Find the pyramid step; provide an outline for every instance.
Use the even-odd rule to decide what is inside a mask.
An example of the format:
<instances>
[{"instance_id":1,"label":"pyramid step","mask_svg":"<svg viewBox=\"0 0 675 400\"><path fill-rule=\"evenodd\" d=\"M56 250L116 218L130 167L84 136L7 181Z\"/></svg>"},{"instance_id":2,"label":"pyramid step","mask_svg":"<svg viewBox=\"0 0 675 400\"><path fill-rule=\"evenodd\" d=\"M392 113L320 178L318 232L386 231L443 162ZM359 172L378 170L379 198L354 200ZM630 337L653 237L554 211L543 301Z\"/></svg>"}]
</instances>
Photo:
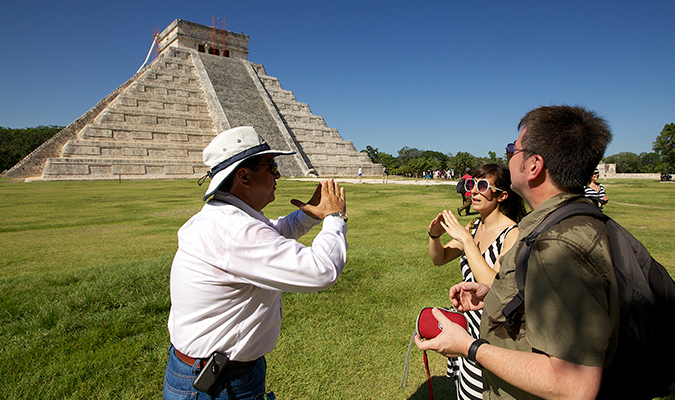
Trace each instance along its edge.
<instances>
[{"instance_id":1,"label":"pyramid step","mask_svg":"<svg viewBox=\"0 0 675 400\"><path fill-rule=\"evenodd\" d=\"M358 167L361 166L363 176L381 176L382 172L382 166L379 164L366 163L361 164L357 164L348 165L342 164L313 164L313 166L320 176L351 176L356 177L358 173Z\"/></svg>"},{"instance_id":2,"label":"pyramid step","mask_svg":"<svg viewBox=\"0 0 675 400\"><path fill-rule=\"evenodd\" d=\"M345 153L339 154L326 154L328 153L320 154L312 154L312 164L321 163L370 163L371 161L367 154L363 153Z\"/></svg>"},{"instance_id":3,"label":"pyramid step","mask_svg":"<svg viewBox=\"0 0 675 400\"><path fill-rule=\"evenodd\" d=\"M200 86L196 76L178 76L158 74L153 72L148 72L143 78L139 80L133 90L134 90L144 87L152 87L163 88L166 90L172 90L183 89L183 90L195 92L199 91Z\"/></svg>"},{"instance_id":4,"label":"pyramid step","mask_svg":"<svg viewBox=\"0 0 675 400\"><path fill-rule=\"evenodd\" d=\"M168 57L162 62L158 62L155 66L154 70L165 71L170 71L174 74L194 74L194 66L193 62L189 59L185 59L173 57Z\"/></svg>"},{"instance_id":5,"label":"pyramid step","mask_svg":"<svg viewBox=\"0 0 675 400\"><path fill-rule=\"evenodd\" d=\"M357 152L355 148L352 143L347 143L336 141L316 141L312 142L298 141L298 145L301 147L304 152L312 154L329 154L336 153L334 154L351 153L355 153Z\"/></svg>"},{"instance_id":6,"label":"pyramid step","mask_svg":"<svg viewBox=\"0 0 675 400\"><path fill-rule=\"evenodd\" d=\"M308 143L317 142L335 142L333 143L348 142L343 140L340 136L325 132L316 132L308 135L307 134L303 135L295 135L295 137L298 142L304 142Z\"/></svg>"},{"instance_id":7,"label":"pyramid step","mask_svg":"<svg viewBox=\"0 0 675 400\"><path fill-rule=\"evenodd\" d=\"M215 137L215 133L191 132L189 133L185 132L181 133L164 131L145 131L125 129L112 129L98 128L95 124L85 128L81 135L80 139L87 140L124 141L122 142L136 141L160 143L188 143L197 145L203 148Z\"/></svg>"},{"instance_id":8,"label":"pyramid step","mask_svg":"<svg viewBox=\"0 0 675 400\"><path fill-rule=\"evenodd\" d=\"M167 58L164 62L160 62L155 65L153 69L148 71L147 76L148 79L154 79L152 74L159 75L169 75L177 77L182 77L195 78L195 71L193 61L188 59Z\"/></svg>"},{"instance_id":9,"label":"pyramid step","mask_svg":"<svg viewBox=\"0 0 675 400\"><path fill-rule=\"evenodd\" d=\"M180 162L168 160L147 160L143 161L122 159L86 159L52 158L47 160L43 175L44 179L58 180L69 179L79 180L96 179L117 179L121 176L127 179L140 179L194 177L202 176L206 169L201 161Z\"/></svg>"},{"instance_id":10,"label":"pyramid step","mask_svg":"<svg viewBox=\"0 0 675 400\"><path fill-rule=\"evenodd\" d=\"M277 107L283 116L287 115L308 116L312 115L311 111L308 104L304 103L296 102L276 102Z\"/></svg>"},{"instance_id":11,"label":"pyramid step","mask_svg":"<svg viewBox=\"0 0 675 400\"><path fill-rule=\"evenodd\" d=\"M187 116L187 114L183 114L172 112L159 112L162 110L157 110L157 112L144 112L140 110L123 110L118 107L105 110L97 117L95 122L100 123L126 123L136 125L144 125L149 127L162 126L187 127L213 129L213 123L206 113L203 117L198 114Z\"/></svg>"},{"instance_id":12,"label":"pyramid step","mask_svg":"<svg viewBox=\"0 0 675 400\"><path fill-rule=\"evenodd\" d=\"M263 65L261 64L250 62L251 66L254 70L257 75L262 78L267 76L267 74Z\"/></svg>"},{"instance_id":13,"label":"pyramid step","mask_svg":"<svg viewBox=\"0 0 675 400\"><path fill-rule=\"evenodd\" d=\"M341 137L337 132L331 131L323 131L318 130L314 131L306 131L300 134L295 134L296 140L300 141L313 142L324 142L322 141L331 142L352 142L342 139Z\"/></svg>"},{"instance_id":14,"label":"pyramid step","mask_svg":"<svg viewBox=\"0 0 675 400\"><path fill-rule=\"evenodd\" d=\"M305 138L309 140L315 139L316 140L322 140L325 138L334 138L339 140L343 140L339 133L337 129L321 126L313 126L287 125L292 131L295 136L299 139Z\"/></svg>"},{"instance_id":15,"label":"pyramid step","mask_svg":"<svg viewBox=\"0 0 675 400\"><path fill-rule=\"evenodd\" d=\"M172 70L160 71L155 70L153 71L149 71L144 74L139 82L149 85L153 85L167 87L171 87L180 86L197 88L199 85L197 78L193 73L188 71Z\"/></svg>"},{"instance_id":16,"label":"pyramid step","mask_svg":"<svg viewBox=\"0 0 675 400\"><path fill-rule=\"evenodd\" d=\"M159 124L179 126L195 126L207 128L211 127L212 121L208 113L202 110L191 112L182 112L164 109L146 109L135 107L130 107L117 105L116 107L112 107L102 113L99 117L101 122L107 122L109 121L148 124Z\"/></svg>"},{"instance_id":17,"label":"pyramid step","mask_svg":"<svg viewBox=\"0 0 675 400\"><path fill-rule=\"evenodd\" d=\"M324 161L318 160L312 164L315 167L326 167L343 166L350 167L357 166L362 166L362 168L371 168L371 164L376 166L380 164L374 164L368 159L369 163L366 163L359 159L357 160L350 160L351 162L338 162L331 160L326 160ZM380 174L383 171L379 170Z\"/></svg>"},{"instance_id":18,"label":"pyramid step","mask_svg":"<svg viewBox=\"0 0 675 400\"><path fill-rule=\"evenodd\" d=\"M117 104L129 106L135 106L157 108L156 103L173 105L171 104L182 105L192 107L200 106L201 107L207 107L207 103L202 97L194 95L190 97L161 95L138 91L127 91L116 100ZM173 107L164 105L162 108L169 109L174 109Z\"/></svg>"},{"instance_id":19,"label":"pyramid step","mask_svg":"<svg viewBox=\"0 0 675 400\"><path fill-rule=\"evenodd\" d=\"M186 159L198 161L202 160L202 145L185 145L181 146L156 144L151 142L147 143L76 140L71 140L66 143L62 150L61 157L73 158L99 156L103 158L114 158L165 159L169 160L174 159Z\"/></svg>"},{"instance_id":20,"label":"pyramid step","mask_svg":"<svg viewBox=\"0 0 675 400\"><path fill-rule=\"evenodd\" d=\"M270 89L266 87L272 98L275 102L280 101L285 101L289 102L293 101L297 101L295 96L293 92L292 91L284 90L270 90Z\"/></svg>"},{"instance_id":21,"label":"pyramid step","mask_svg":"<svg viewBox=\"0 0 675 400\"><path fill-rule=\"evenodd\" d=\"M298 128L311 129L315 127L327 127L327 126L323 117L314 115L305 116L295 115L282 115L287 124L292 128Z\"/></svg>"},{"instance_id":22,"label":"pyramid step","mask_svg":"<svg viewBox=\"0 0 675 400\"><path fill-rule=\"evenodd\" d=\"M181 115L190 115L202 113L208 115L208 108L205 102L194 103L158 100L152 96L145 98L131 97L125 96L117 99L115 103L110 108L123 111L136 109L148 113L157 113L157 111L162 111L170 114Z\"/></svg>"},{"instance_id":23,"label":"pyramid step","mask_svg":"<svg viewBox=\"0 0 675 400\"><path fill-rule=\"evenodd\" d=\"M309 155L315 156L313 155L348 154L360 154L356 150L352 145L329 143L322 143L318 142L320 143L315 143L311 146L304 143L299 143L299 144L303 151Z\"/></svg>"},{"instance_id":24,"label":"pyramid step","mask_svg":"<svg viewBox=\"0 0 675 400\"><path fill-rule=\"evenodd\" d=\"M176 85L172 86L166 85L161 85L148 81L142 81L137 83L136 83L129 88L129 93L147 93L153 95L178 97L181 98L188 98L195 97L203 101L203 99L198 85L191 87L186 87L186 85Z\"/></svg>"},{"instance_id":25,"label":"pyramid step","mask_svg":"<svg viewBox=\"0 0 675 400\"><path fill-rule=\"evenodd\" d=\"M283 90L278 78L274 77L266 76L260 76L261 81L268 91L279 91Z\"/></svg>"},{"instance_id":26,"label":"pyramid step","mask_svg":"<svg viewBox=\"0 0 675 400\"><path fill-rule=\"evenodd\" d=\"M112 140L127 140L132 139L155 140L159 139L152 134L158 134L164 139L172 139L168 141L190 141L194 137L204 137L208 138L207 144L216 135L215 131L211 129L188 127L178 127L166 125L148 127L132 126L123 122L121 123L94 123L85 125L81 132L80 137L84 139L89 138L109 138Z\"/></svg>"}]
</instances>

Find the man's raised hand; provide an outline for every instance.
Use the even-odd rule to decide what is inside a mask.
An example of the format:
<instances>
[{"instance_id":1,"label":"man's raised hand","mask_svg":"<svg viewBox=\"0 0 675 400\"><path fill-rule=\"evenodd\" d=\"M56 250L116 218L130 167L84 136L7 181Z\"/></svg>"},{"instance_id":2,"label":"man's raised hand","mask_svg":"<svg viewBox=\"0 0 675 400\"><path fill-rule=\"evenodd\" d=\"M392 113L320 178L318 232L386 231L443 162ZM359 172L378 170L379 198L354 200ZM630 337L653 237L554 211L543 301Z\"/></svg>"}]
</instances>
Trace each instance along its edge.
<instances>
[{"instance_id":1,"label":"man's raised hand","mask_svg":"<svg viewBox=\"0 0 675 400\"><path fill-rule=\"evenodd\" d=\"M291 200L291 203L309 216L318 219L323 219L328 215L335 212L344 212L346 209L346 201L344 189L339 187L339 184L332 179L324 181L321 181L311 199L306 204L296 199Z\"/></svg>"}]
</instances>

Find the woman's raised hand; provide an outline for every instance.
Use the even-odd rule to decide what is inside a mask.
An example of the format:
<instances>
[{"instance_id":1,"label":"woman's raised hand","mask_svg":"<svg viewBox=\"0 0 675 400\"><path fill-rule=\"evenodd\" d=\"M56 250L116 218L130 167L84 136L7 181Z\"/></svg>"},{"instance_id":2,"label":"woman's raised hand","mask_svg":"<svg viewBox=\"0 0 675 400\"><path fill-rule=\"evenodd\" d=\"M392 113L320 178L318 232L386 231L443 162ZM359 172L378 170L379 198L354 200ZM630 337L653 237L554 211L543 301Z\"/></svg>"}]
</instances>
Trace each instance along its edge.
<instances>
[{"instance_id":1,"label":"woman's raised hand","mask_svg":"<svg viewBox=\"0 0 675 400\"><path fill-rule=\"evenodd\" d=\"M463 244L468 241L472 241L473 239L468 229L462 225L452 213L445 209L440 215L443 217L440 223L443 228L452 238L457 240Z\"/></svg>"},{"instance_id":2,"label":"woman's raised hand","mask_svg":"<svg viewBox=\"0 0 675 400\"><path fill-rule=\"evenodd\" d=\"M442 219L443 221L443 215L441 211L433 220L432 220L429 226L428 230L430 235L436 236L440 236L444 233L444 229L441 224Z\"/></svg>"}]
</instances>

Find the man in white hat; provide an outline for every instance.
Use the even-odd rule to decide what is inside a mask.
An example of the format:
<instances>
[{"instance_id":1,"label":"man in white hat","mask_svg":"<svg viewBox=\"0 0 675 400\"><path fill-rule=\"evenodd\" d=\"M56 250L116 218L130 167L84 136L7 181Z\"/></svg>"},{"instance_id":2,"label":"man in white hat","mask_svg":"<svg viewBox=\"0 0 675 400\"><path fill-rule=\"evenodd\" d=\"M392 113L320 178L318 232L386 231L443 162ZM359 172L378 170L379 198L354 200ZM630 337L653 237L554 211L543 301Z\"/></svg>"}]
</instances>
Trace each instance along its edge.
<instances>
[{"instance_id":1,"label":"man in white hat","mask_svg":"<svg viewBox=\"0 0 675 400\"><path fill-rule=\"evenodd\" d=\"M272 150L252 127L237 127L219 134L204 150L203 158L212 179L204 199L213 198L178 231L178 250L172 263L170 290L172 303L168 323L171 343L163 390L164 399L208 398L245 400L265 398L265 354L275 348L281 325L281 292L315 292L329 288L336 282L346 262L346 222L344 189L332 180L321 182L309 203L290 201L300 209L277 220L268 220L260 210L274 200L276 181L280 176L273 158L279 155L288 155L294 152ZM322 221L323 227L309 248L295 240Z\"/></svg>"}]
</instances>

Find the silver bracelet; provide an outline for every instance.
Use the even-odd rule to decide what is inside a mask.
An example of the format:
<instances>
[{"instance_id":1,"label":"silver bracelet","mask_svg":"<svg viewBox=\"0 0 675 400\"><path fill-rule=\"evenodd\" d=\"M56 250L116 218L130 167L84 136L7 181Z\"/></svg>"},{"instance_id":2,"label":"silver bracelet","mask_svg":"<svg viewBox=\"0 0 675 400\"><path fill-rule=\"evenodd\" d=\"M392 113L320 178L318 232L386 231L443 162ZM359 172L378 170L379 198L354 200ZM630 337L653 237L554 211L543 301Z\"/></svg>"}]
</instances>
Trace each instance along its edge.
<instances>
[{"instance_id":1,"label":"silver bracelet","mask_svg":"<svg viewBox=\"0 0 675 400\"><path fill-rule=\"evenodd\" d=\"M328 216L335 216L342 219L345 222L349 221L348 220L348 215L344 212L335 212L327 215Z\"/></svg>"}]
</instances>

